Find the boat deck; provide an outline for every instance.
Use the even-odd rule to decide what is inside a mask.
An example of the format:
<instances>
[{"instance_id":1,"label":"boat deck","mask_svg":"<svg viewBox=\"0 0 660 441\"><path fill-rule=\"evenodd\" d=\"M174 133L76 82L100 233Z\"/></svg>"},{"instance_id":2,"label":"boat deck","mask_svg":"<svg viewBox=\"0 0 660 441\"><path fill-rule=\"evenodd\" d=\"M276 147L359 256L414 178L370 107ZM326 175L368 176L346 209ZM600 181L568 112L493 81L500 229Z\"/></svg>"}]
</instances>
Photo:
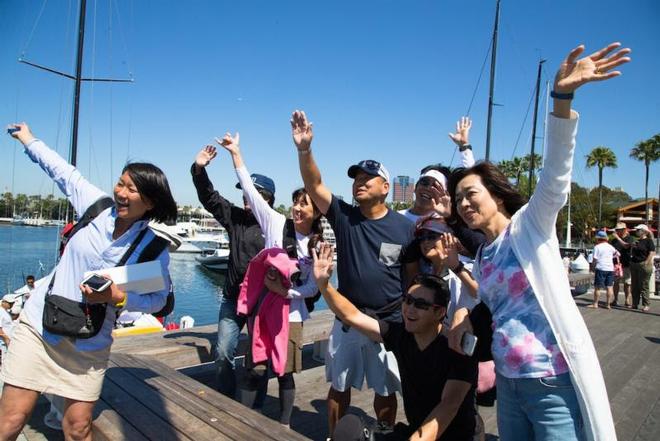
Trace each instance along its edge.
<instances>
[{"instance_id":1,"label":"boat deck","mask_svg":"<svg viewBox=\"0 0 660 441\"><path fill-rule=\"evenodd\" d=\"M653 300L651 311L646 313L622 308L593 310L586 308L590 298L590 294L576 298L596 346L604 373L619 440L650 441L660 439L660 302ZM159 361L207 385L213 385L212 363L183 368L192 361L198 360L203 363L209 359L209 350L215 338L215 325L172 333L135 337L131 342L131 346L144 357L156 355ZM296 376L297 392L296 403L290 429L298 433L287 437L279 433L281 439L299 439L299 435L314 440L324 440L327 430L325 398L327 391L322 364L312 358L312 346L307 346L304 355L304 370ZM48 429L41 423L48 406L43 399L23 432L24 440L63 440L61 433ZM350 411L370 418L374 415L372 405L373 393L365 391L353 391ZM278 413L277 382L271 381L263 411L264 416L275 419ZM498 439L495 408L481 408L480 412L486 424L487 439ZM123 341L112 350L122 356L129 351ZM176 410L163 409L165 420L177 419ZM175 439L196 439L192 434L178 433ZM121 385L120 376L109 374L109 381ZM249 439L244 437L233 437L226 433L216 439ZM405 420L400 399L397 419ZM114 439L131 439L130 435L124 433ZM327 320L327 314L322 314L323 321L317 318L317 324ZM146 439L163 439L156 436L145 436ZM251 411L243 410L245 415L253 415ZM224 405L215 403L215 409ZM242 408L232 407L229 412ZM121 434L119 425L116 433Z\"/></svg>"}]
</instances>

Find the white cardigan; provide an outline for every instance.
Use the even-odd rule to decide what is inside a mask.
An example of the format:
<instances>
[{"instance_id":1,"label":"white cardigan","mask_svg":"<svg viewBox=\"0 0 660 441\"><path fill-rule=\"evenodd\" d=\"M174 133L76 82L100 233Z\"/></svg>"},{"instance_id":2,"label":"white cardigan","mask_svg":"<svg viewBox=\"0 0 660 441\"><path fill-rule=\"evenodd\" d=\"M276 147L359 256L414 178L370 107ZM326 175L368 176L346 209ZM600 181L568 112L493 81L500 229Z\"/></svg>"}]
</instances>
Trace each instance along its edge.
<instances>
[{"instance_id":1,"label":"white cardigan","mask_svg":"<svg viewBox=\"0 0 660 441\"><path fill-rule=\"evenodd\" d=\"M547 148L545 153L543 169L535 191L529 202L512 217L510 234L513 250L524 271L555 336L562 353L567 362L580 404L587 439L597 441L617 440L605 384L595 348L585 323L571 295L570 286L559 252L559 245L556 233L556 221L558 212L565 205L570 188L578 115L574 111L571 119L563 119L549 115L547 127Z\"/></svg>"}]
</instances>

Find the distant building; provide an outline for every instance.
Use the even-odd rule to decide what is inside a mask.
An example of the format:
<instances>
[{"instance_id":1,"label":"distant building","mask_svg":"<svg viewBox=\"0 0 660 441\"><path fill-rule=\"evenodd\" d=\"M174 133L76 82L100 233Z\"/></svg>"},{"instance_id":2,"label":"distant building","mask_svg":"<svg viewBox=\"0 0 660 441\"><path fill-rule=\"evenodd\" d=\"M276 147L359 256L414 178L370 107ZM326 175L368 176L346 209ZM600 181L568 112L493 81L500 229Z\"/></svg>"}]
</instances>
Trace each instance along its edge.
<instances>
[{"instance_id":1,"label":"distant building","mask_svg":"<svg viewBox=\"0 0 660 441\"><path fill-rule=\"evenodd\" d=\"M414 180L408 176L398 176L394 179L393 186L393 202L412 203L413 199L414 191Z\"/></svg>"}]
</instances>

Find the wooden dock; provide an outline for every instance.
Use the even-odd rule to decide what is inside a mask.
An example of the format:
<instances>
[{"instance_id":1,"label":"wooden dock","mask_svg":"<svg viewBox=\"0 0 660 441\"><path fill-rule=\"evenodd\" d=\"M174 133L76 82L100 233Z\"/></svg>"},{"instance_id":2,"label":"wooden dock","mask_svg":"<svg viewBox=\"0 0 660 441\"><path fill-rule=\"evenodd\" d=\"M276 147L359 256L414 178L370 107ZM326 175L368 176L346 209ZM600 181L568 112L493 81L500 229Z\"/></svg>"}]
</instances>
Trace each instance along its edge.
<instances>
[{"instance_id":1,"label":"wooden dock","mask_svg":"<svg viewBox=\"0 0 660 441\"><path fill-rule=\"evenodd\" d=\"M325 396L327 392L323 365L312 358L312 345L304 349L304 371L295 376L297 388L296 406L292 415L291 429L285 429L276 422L279 406L276 381L271 381L262 414L249 410L213 390L212 348L216 338L216 326L212 325L116 341L113 347L111 366L107 373L103 397L96 410L94 423L95 439L129 440L168 439L296 440L301 439L325 440L327 433ZM622 308L593 310L585 308L591 297L587 294L576 299L594 340L605 377L619 440L648 441L660 439L660 302L653 301L651 311L646 313ZM63 439L61 433L45 428L42 422L48 404L44 401L39 405L23 435L29 441ZM328 311L319 311L305 325L305 341L309 343L326 338L332 318ZM373 418L372 392L353 390L351 412ZM481 408L480 412L485 422L488 439L498 439L495 408ZM397 419L405 420L400 399Z\"/></svg>"}]
</instances>

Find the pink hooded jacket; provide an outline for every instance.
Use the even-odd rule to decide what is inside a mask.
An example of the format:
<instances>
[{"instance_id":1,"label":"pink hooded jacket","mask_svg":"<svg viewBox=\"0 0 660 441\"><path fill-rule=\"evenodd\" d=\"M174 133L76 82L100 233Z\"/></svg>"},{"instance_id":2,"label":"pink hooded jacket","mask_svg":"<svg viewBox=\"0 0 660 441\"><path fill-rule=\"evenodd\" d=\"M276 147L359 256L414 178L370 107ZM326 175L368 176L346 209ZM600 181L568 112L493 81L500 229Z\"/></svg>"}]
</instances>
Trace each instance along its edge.
<instances>
[{"instance_id":1,"label":"pink hooded jacket","mask_svg":"<svg viewBox=\"0 0 660 441\"><path fill-rule=\"evenodd\" d=\"M254 364L270 359L273 371L279 376L283 375L286 366L289 331L289 308L290 300L270 291L263 295L265 289L264 280L268 269L272 267L281 273L286 289L291 286L292 277L299 272L296 259L291 259L282 248L269 248L263 250L250 261L245 277L242 283L238 299L237 313L250 316L249 323L252 339L252 356ZM255 314L254 307L258 309Z\"/></svg>"}]
</instances>

